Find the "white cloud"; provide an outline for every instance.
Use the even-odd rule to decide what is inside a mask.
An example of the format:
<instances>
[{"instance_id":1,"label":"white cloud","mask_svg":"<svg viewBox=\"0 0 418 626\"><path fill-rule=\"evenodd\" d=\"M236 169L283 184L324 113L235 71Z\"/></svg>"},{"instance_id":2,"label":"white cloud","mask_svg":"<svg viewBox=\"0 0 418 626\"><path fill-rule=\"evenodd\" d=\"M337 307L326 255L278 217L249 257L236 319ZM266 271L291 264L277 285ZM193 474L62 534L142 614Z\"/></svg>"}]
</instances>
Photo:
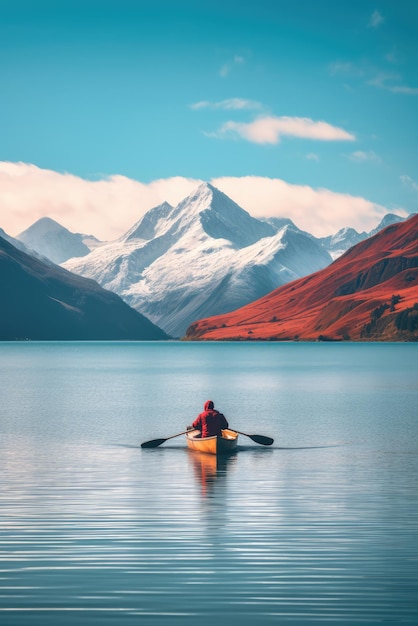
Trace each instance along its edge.
<instances>
[{"instance_id":1,"label":"white cloud","mask_svg":"<svg viewBox=\"0 0 418 626\"><path fill-rule=\"evenodd\" d=\"M74 232L81 232L94 235L104 240L116 238L122 234L149 209L165 201L176 204L196 187L197 181L181 177L158 180L145 184L120 175L115 175L95 181L89 181L73 175L39 168L33 164L0 162L0 225L9 235L16 235L41 217L49 216Z\"/></svg>"},{"instance_id":2,"label":"white cloud","mask_svg":"<svg viewBox=\"0 0 418 626\"><path fill-rule=\"evenodd\" d=\"M226 177L213 179L213 184L223 191L254 216L259 217L277 216L290 218L301 228L317 236L325 236L336 232L344 226L351 226L359 231L370 230L376 226L384 215L388 212L387 208L361 197L338 193L324 188L316 189L306 185L294 185L280 179L273 179L262 177L249 176L240 178ZM396 212L406 217L406 212L399 208Z\"/></svg>"},{"instance_id":3,"label":"white cloud","mask_svg":"<svg viewBox=\"0 0 418 626\"><path fill-rule=\"evenodd\" d=\"M370 19L369 24L372 28L376 28L381 25L384 21L383 17L378 10L375 10L372 14Z\"/></svg>"},{"instance_id":4,"label":"white cloud","mask_svg":"<svg viewBox=\"0 0 418 626\"><path fill-rule=\"evenodd\" d=\"M418 191L418 183L408 175L402 175L401 177L400 175L401 182L405 185L412 188L414 191Z\"/></svg>"},{"instance_id":5,"label":"white cloud","mask_svg":"<svg viewBox=\"0 0 418 626\"><path fill-rule=\"evenodd\" d=\"M95 235L102 239L115 239L125 232L149 209L165 200L174 205L196 188L202 180L176 177L144 183L121 176L114 176L98 181L89 181L70 174L64 174L39 168L31 164L0 162L0 226L11 235L16 235L42 216L50 216L74 232L81 232ZM290 218L300 227L318 236L331 234L345 226L351 226L359 230L371 230L389 210L364 198L334 192L328 189L315 189L306 185L292 185L283 180L263 177L247 176L214 178L210 181L255 217L277 216ZM406 212L399 209L398 213L407 216Z\"/></svg>"},{"instance_id":6,"label":"white cloud","mask_svg":"<svg viewBox=\"0 0 418 626\"><path fill-rule=\"evenodd\" d=\"M317 162L321 161L320 160L320 156L315 153L310 153L306 155L306 159L309 160Z\"/></svg>"},{"instance_id":7,"label":"white cloud","mask_svg":"<svg viewBox=\"0 0 418 626\"><path fill-rule=\"evenodd\" d=\"M380 163L381 159L374 151L370 150L371 151L355 151L349 155L350 160L361 163L368 161L371 162Z\"/></svg>"},{"instance_id":8,"label":"white cloud","mask_svg":"<svg viewBox=\"0 0 418 626\"><path fill-rule=\"evenodd\" d=\"M261 102L246 99L238 98L229 98L219 102L201 101L191 104L190 108L197 110L205 108L213 109L232 110L252 110L264 108Z\"/></svg>"},{"instance_id":9,"label":"white cloud","mask_svg":"<svg viewBox=\"0 0 418 626\"><path fill-rule=\"evenodd\" d=\"M309 118L304 118L281 116L283 117L268 116L270 117L261 117L250 123L245 123L230 121L223 124L217 132L208 135L220 138L241 138L253 143L264 144L276 144L280 141L281 137L286 135L295 137L325 141L348 140L354 140L355 136L340 128L331 125L323 121L314 121Z\"/></svg>"}]
</instances>

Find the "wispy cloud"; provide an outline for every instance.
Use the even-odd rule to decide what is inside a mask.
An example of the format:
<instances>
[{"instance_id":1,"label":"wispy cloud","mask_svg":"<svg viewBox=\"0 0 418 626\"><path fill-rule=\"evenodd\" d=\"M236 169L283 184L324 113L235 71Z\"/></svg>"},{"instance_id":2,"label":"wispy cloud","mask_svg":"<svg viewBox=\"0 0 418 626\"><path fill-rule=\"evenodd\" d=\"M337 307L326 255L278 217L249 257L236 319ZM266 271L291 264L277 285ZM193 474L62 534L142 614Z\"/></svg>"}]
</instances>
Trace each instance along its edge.
<instances>
[{"instance_id":1,"label":"wispy cloud","mask_svg":"<svg viewBox=\"0 0 418 626\"><path fill-rule=\"evenodd\" d=\"M349 159L358 163L371 162L380 163L381 159L374 151L370 150L371 151L355 151L349 155Z\"/></svg>"},{"instance_id":2,"label":"wispy cloud","mask_svg":"<svg viewBox=\"0 0 418 626\"><path fill-rule=\"evenodd\" d=\"M239 55L235 55L230 61L228 61L222 65L219 71L220 76L223 78L227 77L235 67L241 65L245 63L245 59L244 57Z\"/></svg>"},{"instance_id":3,"label":"wispy cloud","mask_svg":"<svg viewBox=\"0 0 418 626\"><path fill-rule=\"evenodd\" d=\"M200 101L189 105L191 109L197 110L206 108L210 109L235 110L250 110L263 109L263 104L257 101L240 98L231 98L216 102L204 101Z\"/></svg>"},{"instance_id":4,"label":"wispy cloud","mask_svg":"<svg viewBox=\"0 0 418 626\"><path fill-rule=\"evenodd\" d=\"M375 28L379 27L384 21L384 18L378 10L375 10L372 14L370 18L369 25L370 27Z\"/></svg>"},{"instance_id":5,"label":"wispy cloud","mask_svg":"<svg viewBox=\"0 0 418 626\"><path fill-rule=\"evenodd\" d=\"M315 153L310 153L306 155L306 159L309 160L317 162L321 161L320 160L320 156Z\"/></svg>"},{"instance_id":6,"label":"wispy cloud","mask_svg":"<svg viewBox=\"0 0 418 626\"><path fill-rule=\"evenodd\" d=\"M398 62L398 53L396 48L394 47L393 46L392 50L385 55L385 59L390 63L394 64Z\"/></svg>"},{"instance_id":7,"label":"wispy cloud","mask_svg":"<svg viewBox=\"0 0 418 626\"><path fill-rule=\"evenodd\" d=\"M249 123L245 123L230 121L225 123L214 133L207 135L219 138L241 138L253 143L262 144L278 144L282 136L287 136L324 141L354 140L355 136L341 128L333 126L323 121L314 121L309 118L290 117L284 116L281 117L269 116L267 117L261 117Z\"/></svg>"},{"instance_id":8,"label":"wispy cloud","mask_svg":"<svg viewBox=\"0 0 418 626\"><path fill-rule=\"evenodd\" d=\"M181 177L160 179L145 183L122 176L113 176L99 181L88 181L76 176L39 168L32 164L0 162L0 213L2 217L1 225L10 235L16 235L41 217L48 216L56 220L74 232L93 234L103 239L114 239L124 233L150 208L166 201L174 205L194 190L203 181ZM307 185L294 185L277 178L248 176L214 178L211 182L256 217L289 217L300 227L318 236L332 234L346 225L360 230L372 230L389 209L361 197L338 193L324 188L315 189ZM417 184L409 177L403 176L404 184ZM406 212L399 208L396 212L406 217Z\"/></svg>"},{"instance_id":9,"label":"wispy cloud","mask_svg":"<svg viewBox=\"0 0 418 626\"><path fill-rule=\"evenodd\" d=\"M411 87L403 85L397 85L389 88L389 90L393 93L397 93L409 95L418 95L418 88L414 87Z\"/></svg>"},{"instance_id":10,"label":"wispy cloud","mask_svg":"<svg viewBox=\"0 0 418 626\"><path fill-rule=\"evenodd\" d=\"M331 75L338 75L342 74L348 77L361 77L365 75L365 69L351 62L343 61L335 61L329 65L329 71Z\"/></svg>"},{"instance_id":11,"label":"wispy cloud","mask_svg":"<svg viewBox=\"0 0 418 626\"><path fill-rule=\"evenodd\" d=\"M418 88L400 84L401 78L399 74L395 73L389 73L381 72L368 81L368 84L394 93L404 94L411 95L418 95Z\"/></svg>"},{"instance_id":12,"label":"wispy cloud","mask_svg":"<svg viewBox=\"0 0 418 626\"><path fill-rule=\"evenodd\" d=\"M400 178L402 183L407 186L418 192L418 183L408 175L401 175Z\"/></svg>"},{"instance_id":13,"label":"wispy cloud","mask_svg":"<svg viewBox=\"0 0 418 626\"><path fill-rule=\"evenodd\" d=\"M329 73L334 76L340 75L347 79L363 79L367 85L379 88L397 94L418 95L418 88L409 86L403 84L401 75L395 72L382 72L371 66L366 63L362 65L357 65L350 62L337 61L329 65ZM390 63L396 63L395 52L387 54L386 58Z\"/></svg>"}]
</instances>

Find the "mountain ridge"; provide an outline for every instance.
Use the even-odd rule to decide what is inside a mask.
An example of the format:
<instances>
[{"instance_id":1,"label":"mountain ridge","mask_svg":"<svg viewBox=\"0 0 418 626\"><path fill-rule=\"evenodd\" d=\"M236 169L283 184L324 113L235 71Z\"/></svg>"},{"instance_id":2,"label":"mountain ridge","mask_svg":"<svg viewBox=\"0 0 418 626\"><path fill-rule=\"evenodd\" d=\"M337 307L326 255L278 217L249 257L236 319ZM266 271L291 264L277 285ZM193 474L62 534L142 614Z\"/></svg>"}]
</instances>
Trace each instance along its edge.
<instances>
[{"instance_id":1,"label":"mountain ridge","mask_svg":"<svg viewBox=\"0 0 418 626\"><path fill-rule=\"evenodd\" d=\"M280 284L325 266L331 262L331 257L315 239L288 222L280 228L253 217L224 194L207 183L203 183L173 208L166 203L149 211L118 241L104 245L83 258L70 260L64 264L67 269L96 280L103 286L114 291L172 336L181 337L191 322L198 316L225 312L261 296ZM252 278L256 273L259 277L258 282Z\"/></svg>"},{"instance_id":2,"label":"mountain ridge","mask_svg":"<svg viewBox=\"0 0 418 626\"><path fill-rule=\"evenodd\" d=\"M20 339L43 340L124 340L168 339L167 335L142 315L132 309L115 294L103 289L95 282L73 274L60 267L44 263L40 260L20 250L0 236L0 291L2 295L2 307L0 307L0 340L15 340Z\"/></svg>"},{"instance_id":3,"label":"mountain ridge","mask_svg":"<svg viewBox=\"0 0 418 626\"><path fill-rule=\"evenodd\" d=\"M53 263L58 264L62 263L71 258L84 256L90 253L90 248L83 241L84 236L78 233L73 233L63 226L54 220L48 217L42 217L28 228L17 235L16 239L23 243L29 248L42 255L50 259Z\"/></svg>"},{"instance_id":4,"label":"mountain ridge","mask_svg":"<svg viewBox=\"0 0 418 626\"><path fill-rule=\"evenodd\" d=\"M370 340L418 340L418 215L405 221L390 225L370 238L358 243L326 268L278 288L262 298L228 314L199 320L190 326L184 338L191 340Z\"/></svg>"},{"instance_id":5,"label":"mountain ridge","mask_svg":"<svg viewBox=\"0 0 418 626\"><path fill-rule=\"evenodd\" d=\"M39 258L47 258L57 264L63 263L77 256L84 256L98 247L108 244L140 238L149 240L163 234L169 227L163 220L172 219L173 215L183 203L184 199L176 207L164 202L146 212L131 228L115 241L102 242L92 235L73 233L54 220L48 217L41 218L35 222L31 226L14 238L10 237L3 231L5 238L15 243L20 240L22 245L26 245L25 249ZM378 225L369 232L364 231L360 233L351 227L344 227L335 233L324 237L316 237L309 233L312 238L320 242L334 260L355 244L375 234L387 225L401 221L405 218L389 212L382 219ZM296 229L301 230L287 217L254 218L222 192L209 183L202 183L189 196L198 196L207 193L213 193L226 199L229 204L229 208L234 207L247 214L247 218L253 223L262 221L265 229L263 233L258 233L253 242L263 236L270 236L286 225L290 225ZM244 245L251 243L247 241Z\"/></svg>"},{"instance_id":6,"label":"mountain ridge","mask_svg":"<svg viewBox=\"0 0 418 626\"><path fill-rule=\"evenodd\" d=\"M149 210L127 231L114 242L89 241L91 252L78 258L73 257L62 263L63 267L97 281L105 288L117 293L128 303L174 337L182 337L189 325L197 319L228 312L260 298L279 286L323 268L341 255L354 244L368 237L368 232L359 233L351 228L344 228L329 237L319 239L300 229L288 218L254 218L226 195L209 183L202 183L175 206L165 202ZM42 235L44 230L53 240L52 249L58 248L57 254L63 253L59 239L54 239L56 233L65 233L65 241L70 237L87 241L87 236L71 233L52 220L37 221L37 232ZM392 223L404 219L393 214L387 214L375 230L386 223ZM40 240L38 249L49 253Z\"/></svg>"}]
</instances>

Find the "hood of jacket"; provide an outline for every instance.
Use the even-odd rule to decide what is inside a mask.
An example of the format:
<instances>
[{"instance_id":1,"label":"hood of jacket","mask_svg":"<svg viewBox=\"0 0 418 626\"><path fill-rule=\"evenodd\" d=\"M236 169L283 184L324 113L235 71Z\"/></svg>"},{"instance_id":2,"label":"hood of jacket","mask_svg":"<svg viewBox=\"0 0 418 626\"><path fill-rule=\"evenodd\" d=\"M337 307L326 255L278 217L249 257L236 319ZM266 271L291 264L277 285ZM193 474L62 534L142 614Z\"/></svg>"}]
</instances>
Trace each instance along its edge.
<instances>
[{"instance_id":1,"label":"hood of jacket","mask_svg":"<svg viewBox=\"0 0 418 626\"><path fill-rule=\"evenodd\" d=\"M212 410L214 409L214 405L213 401L209 400L207 401L206 401L204 405L204 409L205 411Z\"/></svg>"}]
</instances>

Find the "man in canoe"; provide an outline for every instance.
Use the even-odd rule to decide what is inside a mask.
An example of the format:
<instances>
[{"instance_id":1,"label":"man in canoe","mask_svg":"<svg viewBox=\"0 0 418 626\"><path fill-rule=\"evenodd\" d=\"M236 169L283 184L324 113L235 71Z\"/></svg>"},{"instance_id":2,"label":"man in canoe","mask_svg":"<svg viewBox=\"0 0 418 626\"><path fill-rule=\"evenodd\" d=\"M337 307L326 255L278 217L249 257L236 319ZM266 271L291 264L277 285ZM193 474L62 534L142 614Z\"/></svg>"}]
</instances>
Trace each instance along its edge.
<instances>
[{"instance_id":1,"label":"man in canoe","mask_svg":"<svg viewBox=\"0 0 418 626\"><path fill-rule=\"evenodd\" d=\"M228 428L228 423L224 415L215 409L213 401L209 400L204 403L204 411L200 413L193 423L191 428L200 430L202 438L216 435L221 436L221 430Z\"/></svg>"}]
</instances>

